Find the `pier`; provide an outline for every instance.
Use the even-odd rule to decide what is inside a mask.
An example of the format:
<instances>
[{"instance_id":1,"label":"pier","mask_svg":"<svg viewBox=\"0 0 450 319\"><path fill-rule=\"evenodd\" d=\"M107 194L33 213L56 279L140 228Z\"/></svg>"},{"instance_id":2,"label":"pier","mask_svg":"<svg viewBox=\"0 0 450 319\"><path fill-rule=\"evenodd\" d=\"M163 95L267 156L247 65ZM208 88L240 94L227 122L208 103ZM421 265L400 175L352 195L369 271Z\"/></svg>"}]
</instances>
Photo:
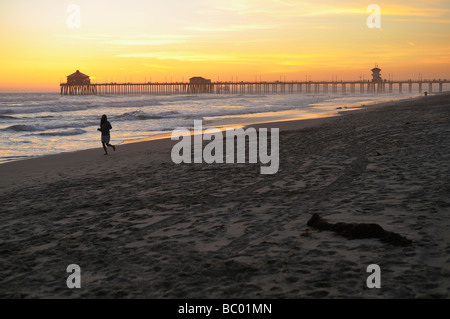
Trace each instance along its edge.
<instances>
[{"instance_id":1,"label":"pier","mask_svg":"<svg viewBox=\"0 0 450 319\"><path fill-rule=\"evenodd\" d=\"M379 82L363 81L294 81L288 82L284 81L262 82L213 82L202 84L197 84L186 82L171 82L119 83L113 82L109 83L81 84L61 83L60 86L61 95L142 95L146 94L153 95L196 94L280 94L284 93L329 94L379 93L406 92L412 93L413 87L417 88L419 93L426 91L430 93L443 91L443 84L450 83L450 80L444 79L440 80L424 80L384 81Z\"/></svg>"}]
</instances>

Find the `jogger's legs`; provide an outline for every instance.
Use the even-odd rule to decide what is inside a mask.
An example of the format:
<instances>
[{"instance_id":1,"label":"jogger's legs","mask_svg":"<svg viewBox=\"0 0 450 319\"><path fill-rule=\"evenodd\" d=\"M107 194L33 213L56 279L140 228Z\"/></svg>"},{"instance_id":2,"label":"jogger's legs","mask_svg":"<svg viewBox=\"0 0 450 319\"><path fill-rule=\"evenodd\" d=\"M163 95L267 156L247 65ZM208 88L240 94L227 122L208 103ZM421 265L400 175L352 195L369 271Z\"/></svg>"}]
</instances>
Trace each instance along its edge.
<instances>
[{"instance_id":1,"label":"jogger's legs","mask_svg":"<svg viewBox=\"0 0 450 319\"><path fill-rule=\"evenodd\" d=\"M108 155L106 144L105 142L102 142L103 150L104 148L105 154L103 155Z\"/></svg>"}]
</instances>

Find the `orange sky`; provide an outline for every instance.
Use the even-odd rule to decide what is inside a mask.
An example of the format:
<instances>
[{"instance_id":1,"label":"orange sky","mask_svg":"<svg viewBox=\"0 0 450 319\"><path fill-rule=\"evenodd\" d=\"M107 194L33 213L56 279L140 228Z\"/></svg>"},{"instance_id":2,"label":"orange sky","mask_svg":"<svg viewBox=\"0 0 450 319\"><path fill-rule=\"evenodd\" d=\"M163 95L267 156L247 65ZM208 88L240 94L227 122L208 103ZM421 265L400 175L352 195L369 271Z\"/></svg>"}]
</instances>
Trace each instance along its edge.
<instances>
[{"instance_id":1,"label":"orange sky","mask_svg":"<svg viewBox=\"0 0 450 319\"><path fill-rule=\"evenodd\" d=\"M363 76L368 80L373 64L378 63L385 78L401 79L416 78L421 74L423 78L450 78L450 2L438 0L420 1L372 1L381 8L381 29L367 27L366 19L372 14L366 10L370 2L363 1L231 0L154 0L150 1L134 0L121 1L107 0L3 0L0 4L0 92L58 91L60 82L77 69L91 76L93 82L154 81L185 81L194 76L203 76L214 81L282 80L331 80L333 76L340 80L356 80ZM76 4L80 9L80 28L70 28L68 22L74 12L68 12L69 4Z\"/></svg>"}]
</instances>

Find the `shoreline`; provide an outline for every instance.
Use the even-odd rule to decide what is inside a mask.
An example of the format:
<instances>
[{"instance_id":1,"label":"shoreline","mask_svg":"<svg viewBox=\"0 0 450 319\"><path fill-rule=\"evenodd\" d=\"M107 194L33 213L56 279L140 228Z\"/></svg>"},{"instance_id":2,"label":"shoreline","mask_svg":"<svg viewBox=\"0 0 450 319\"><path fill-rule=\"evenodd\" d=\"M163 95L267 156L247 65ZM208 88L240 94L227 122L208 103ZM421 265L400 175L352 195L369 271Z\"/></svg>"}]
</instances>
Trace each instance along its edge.
<instances>
[{"instance_id":1,"label":"shoreline","mask_svg":"<svg viewBox=\"0 0 450 319\"><path fill-rule=\"evenodd\" d=\"M334 111L314 114L307 117L295 118L289 118L281 120L271 119L264 121L258 121L254 122L250 120L244 121L241 123L236 123L229 119L221 124L217 121L204 126L206 128L216 128L222 131L226 130L228 128L237 128L241 127L245 129L249 127L262 128L267 124L267 128L271 128L276 127L273 125L281 125L280 130L286 130L286 127L295 128L304 128L319 125L330 119L338 117L346 113L346 112L364 110L369 107L374 107L386 105L400 101L420 98L420 96L400 98L394 100L384 101L374 101L364 105L356 106L343 105L336 107ZM11 159L0 162L0 167L5 164L23 161L38 159L44 157L68 154L72 154L78 152L97 150L97 149L101 150L101 146L87 149L82 149L74 151L67 151L59 153L31 156L23 156L20 158ZM115 144L121 147L124 145L149 142L157 140L170 140L171 132L169 133L160 133L148 137L135 139L125 140L118 144ZM219 125L214 125L215 122ZM299 122L298 124L293 124Z\"/></svg>"},{"instance_id":2,"label":"shoreline","mask_svg":"<svg viewBox=\"0 0 450 319\"><path fill-rule=\"evenodd\" d=\"M19 173L31 164L35 168L35 172L27 172L26 178L36 178L46 171L58 171L58 176L64 176L64 168L72 169L79 165L86 165L86 158L92 158L94 155L97 160L102 160L104 156L102 146L94 148L39 156L0 163L0 173L7 171L0 182L0 191L5 188L4 184L11 182L17 185L25 182L15 176L23 176ZM296 130L316 127L352 112L363 112L380 107L388 106L394 103L398 100L375 103L366 106L358 107L355 111L351 108L344 110L337 108L335 113L329 116L303 119L298 119L268 122L256 123L247 125L235 124L224 125L218 128L222 131L229 127L241 127L245 128L252 127L256 129L263 128L278 128L282 131ZM156 150L160 151L169 149L179 141L171 141L171 132L142 139L134 140L116 145L117 152L114 152L108 147L109 157L126 156L126 154ZM413 98L406 98L399 101L412 99ZM57 179L54 173L52 179ZM417 97L413 99L420 99L422 97Z\"/></svg>"},{"instance_id":3,"label":"shoreline","mask_svg":"<svg viewBox=\"0 0 450 319\"><path fill-rule=\"evenodd\" d=\"M0 231L0 248L2 264L0 271L0 298L83 298L218 299L417 298L450 298L450 234L448 162L450 155L450 92L344 112L343 116L308 122L296 121L270 124L284 127L280 132L280 167L275 175L260 174L260 164L173 164L170 154L172 141L168 139L124 145L110 156L104 156L101 148L0 164L0 201L2 205ZM376 223L388 232L395 232L413 243L407 247L394 246L372 238L350 240L331 232L312 229L307 223L315 213L330 223ZM82 289L68 289L66 268L71 263L81 267ZM371 289L366 286L367 266L373 264L380 265L382 289Z\"/></svg>"},{"instance_id":4,"label":"shoreline","mask_svg":"<svg viewBox=\"0 0 450 319\"><path fill-rule=\"evenodd\" d=\"M100 168L104 157L103 150L100 146L96 148L46 155L0 163L0 172L3 176L0 182L0 192L4 189L9 187L10 183L17 185L23 183L27 183L20 177L33 178L42 178L42 174L49 180L56 180L65 176L64 171L67 169L72 170L81 165L85 165L94 158L100 162L96 162L94 167ZM265 128L269 129L274 128L279 128L281 133L283 131L299 130L317 127L347 115L368 112L400 103L404 103L410 101L419 101L427 97L419 96L414 98L411 97L398 100L380 102L353 108L343 109L337 108L335 114L329 116L313 118L288 120L258 123L247 125L233 125L223 126L219 128L222 132L228 127L241 127L245 128L252 127L256 129ZM109 153L108 158L120 157L121 161L126 160L126 156L130 154L146 152L158 152L170 150L178 141L172 141L170 137L171 133L165 134L120 144L116 148L115 152L108 148ZM20 173L28 168L31 164L34 168L33 172L28 171L26 175ZM434 96L429 94L428 98Z\"/></svg>"},{"instance_id":5,"label":"shoreline","mask_svg":"<svg viewBox=\"0 0 450 319\"><path fill-rule=\"evenodd\" d=\"M413 96L375 101L371 101L365 104L358 102L349 105L343 104L335 108L335 110L321 113L312 114L308 116L296 117L290 117L283 119L278 119L276 116L270 117L266 120L251 120L255 118L261 118L257 116L253 117L248 117L248 120L243 120L242 116L236 118L241 121L234 122L231 118L227 118L223 121L215 120L211 120L209 124L203 126L206 128L215 128L221 131L223 131L228 128L237 128L260 127L264 124L266 124L270 127L274 127L272 123L278 124L281 123L303 121L304 124L297 126L300 128L308 127L321 124L323 119L334 118L340 116L346 112L353 111L363 110L369 107L388 105L395 102L423 97L423 95L416 94L418 95ZM158 134L145 138L126 140L120 145L126 144L170 138L171 133L164 133L162 134ZM317 124L313 123L317 120Z\"/></svg>"}]
</instances>

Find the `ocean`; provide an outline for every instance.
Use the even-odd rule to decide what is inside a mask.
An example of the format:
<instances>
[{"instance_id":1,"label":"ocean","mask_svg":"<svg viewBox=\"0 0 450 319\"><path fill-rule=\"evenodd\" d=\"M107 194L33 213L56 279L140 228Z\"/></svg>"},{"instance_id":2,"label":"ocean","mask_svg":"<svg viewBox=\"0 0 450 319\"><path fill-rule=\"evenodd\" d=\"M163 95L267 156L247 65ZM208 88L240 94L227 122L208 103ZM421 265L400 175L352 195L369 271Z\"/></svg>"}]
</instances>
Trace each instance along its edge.
<instances>
[{"instance_id":1,"label":"ocean","mask_svg":"<svg viewBox=\"0 0 450 319\"><path fill-rule=\"evenodd\" d=\"M111 134L111 143L116 145L143 139L170 136L171 131L180 127L191 129L195 120L203 120L203 127L222 127L235 124L240 125L274 121L328 116L343 110L381 101L393 100L418 95L418 91L407 94L392 93L386 94L309 94L301 93L285 94L247 95L213 94L157 96L151 95L82 96L62 96L57 93L22 93L0 94L0 163L46 155L95 148L101 148L100 133L97 129L102 115L106 114L113 127Z\"/></svg>"}]
</instances>

